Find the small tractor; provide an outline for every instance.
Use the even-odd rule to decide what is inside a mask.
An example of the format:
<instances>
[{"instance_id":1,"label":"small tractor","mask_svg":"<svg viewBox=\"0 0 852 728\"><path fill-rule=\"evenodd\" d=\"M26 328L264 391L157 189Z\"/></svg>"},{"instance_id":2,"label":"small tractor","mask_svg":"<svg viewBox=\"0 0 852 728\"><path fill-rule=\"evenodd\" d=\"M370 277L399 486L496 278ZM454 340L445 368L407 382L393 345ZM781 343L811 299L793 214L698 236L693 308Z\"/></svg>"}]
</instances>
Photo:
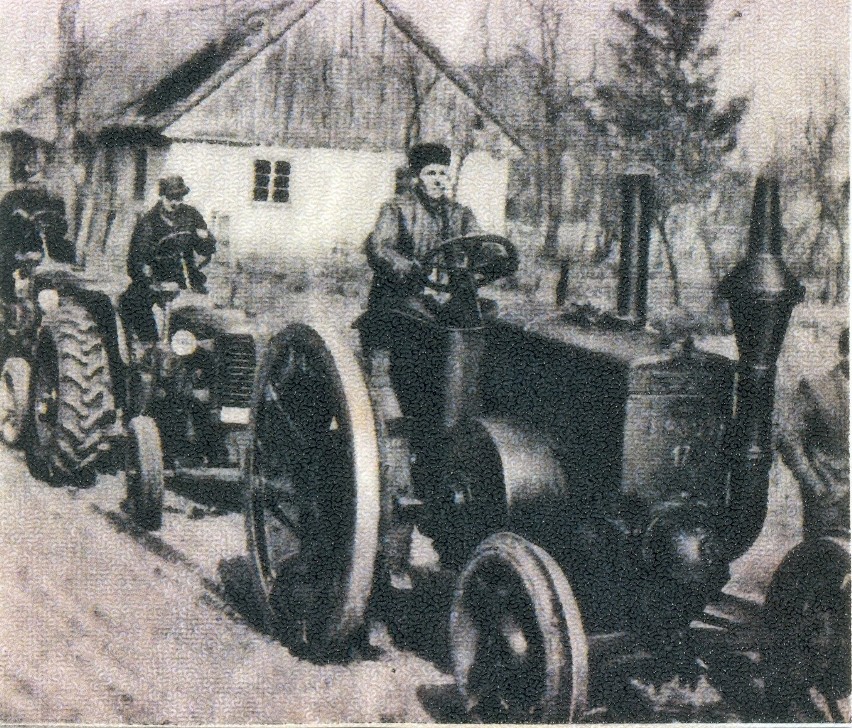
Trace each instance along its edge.
<instances>
[{"instance_id":1,"label":"small tractor","mask_svg":"<svg viewBox=\"0 0 852 728\"><path fill-rule=\"evenodd\" d=\"M114 307L118 292L71 262L69 255L55 261L49 254L56 242L51 239L65 230L64 220L54 209L32 214L27 232L33 239L23 241L15 258L15 301L5 306L2 339L3 368L0 374L0 433L7 444L24 448L32 475L53 484L90 485L102 464L108 458L116 428L115 382L121 380L127 356L121 324Z\"/></svg>"},{"instance_id":2,"label":"small tractor","mask_svg":"<svg viewBox=\"0 0 852 728\"><path fill-rule=\"evenodd\" d=\"M207 295L178 287L175 283L153 284L158 304L158 342L143 351L135 341L128 371L124 444L127 496L126 507L137 526L147 530L158 530L161 526L165 483L178 480L234 489L241 484L256 368L269 334L262 320L237 309L215 306Z\"/></svg>"},{"instance_id":3,"label":"small tractor","mask_svg":"<svg viewBox=\"0 0 852 728\"><path fill-rule=\"evenodd\" d=\"M622 238L617 313L561 312L523 324L500 318L476 288L515 271L518 258L510 242L490 235L449 240L421 263L431 274L425 284L447 298L434 318L401 309L382 321L359 320L362 345L359 355L307 324L294 324L272 337L258 370L245 461L247 542L256 585L268 627L291 647L319 659L339 658L362 630L370 600L407 568L411 523L432 540L442 565L458 573L449 622L449 645L455 678L466 709L490 721L580 721L587 708L593 651L631 634L649 650L670 650L729 580L729 565L753 544L766 518L776 364L793 307L805 293L782 262L779 181L762 177L756 184L747 256L723 281L720 293L729 303L740 359L699 351L690 336L664 337L646 326L648 260L653 198L650 176L622 178ZM823 688L832 699L849 693L849 539L812 548L778 574L772 598L782 614L800 612L822 593L805 576L830 568L832 598L821 601L825 618L808 622L807 634L775 635L772 644L820 645L825 632L845 635L840 653L808 665L808 685ZM775 615L777 625L804 629Z\"/></svg>"}]
</instances>

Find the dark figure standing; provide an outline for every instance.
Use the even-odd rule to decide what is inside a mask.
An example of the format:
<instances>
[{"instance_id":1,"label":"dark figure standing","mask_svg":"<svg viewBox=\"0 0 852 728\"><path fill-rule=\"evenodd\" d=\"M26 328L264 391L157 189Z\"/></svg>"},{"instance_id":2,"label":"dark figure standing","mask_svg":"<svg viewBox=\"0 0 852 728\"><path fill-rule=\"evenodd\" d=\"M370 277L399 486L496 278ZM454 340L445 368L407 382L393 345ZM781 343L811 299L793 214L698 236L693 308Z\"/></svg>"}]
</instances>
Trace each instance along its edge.
<instances>
[{"instance_id":1,"label":"dark figure standing","mask_svg":"<svg viewBox=\"0 0 852 728\"><path fill-rule=\"evenodd\" d=\"M17 163L14 177L22 182L5 195L0 203L0 298L7 303L13 302L15 297L15 285L14 274L19 265L16 256L31 253L45 254L57 262L72 263L74 259L73 244L65 238L68 231L64 202L60 197L50 193L44 183L42 168L37 158L33 157Z\"/></svg>"},{"instance_id":2,"label":"dark figure standing","mask_svg":"<svg viewBox=\"0 0 852 728\"><path fill-rule=\"evenodd\" d=\"M201 270L209 261L215 250L215 241L200 213L194 208L181 202L189 191L180 175L160 179L159 188L160 198L156 205L137 222L130 242L127 269L132 281L120 302L122 316L129 330L142 342L150 343L157 340L157 331L152 307L157 301L152 285L171 281L183 289L189 288L206 294L206 278ZM202 258L200 263L196 262L196 254Z\"/></svg>"},{"instance_id":3,"label":"dark figure standing","mask_svg":"<svg viewBox=\"0 0 852 728\"><path fill-rule=\"evenodd\" d=\"M849 535L850 504L849 477L849 329L845 328L839 338L840 362L829 371L819 376L802 378L780 422L777 446L782 458L799 482L803 509L803 530L805 540L827 535Z\"/></svg>"}]
</instances>

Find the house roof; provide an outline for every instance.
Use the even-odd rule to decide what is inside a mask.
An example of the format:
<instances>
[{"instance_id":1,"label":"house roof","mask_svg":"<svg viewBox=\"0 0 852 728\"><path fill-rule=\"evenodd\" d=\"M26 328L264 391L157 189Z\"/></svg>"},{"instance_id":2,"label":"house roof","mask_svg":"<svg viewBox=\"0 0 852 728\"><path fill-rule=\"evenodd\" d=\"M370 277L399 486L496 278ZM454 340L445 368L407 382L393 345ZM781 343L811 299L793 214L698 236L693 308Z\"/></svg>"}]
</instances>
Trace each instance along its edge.
<instances>
[{"instance_id":1,"label":"house roof","mask_svg":"<svg viewBox=\"0 0 852 728\"><path fill-rule=\"evenodd\" d=\"M238 0L228 17L224 17L220 6L209 6L192 10L149 11L126 19L117 25L104 40L89 50L84 61L86 71L78 104L79 130L90 137L114 128L142 128L162 131L199 105L267 48L281 40L289 30L321 3L336 0L281 0L262 8L251 5L252 0ZM426 39L407 16L389 0L373 0L401 33L489 120L518 148L524 149L519 135L483 98L466 74L449 62L439 49ZM53 95L57 80L53 78L37 93L25 100L13 111L14 125L26 131L37 130L40 139L56 135Z\"/></svg>"}]
</instances>

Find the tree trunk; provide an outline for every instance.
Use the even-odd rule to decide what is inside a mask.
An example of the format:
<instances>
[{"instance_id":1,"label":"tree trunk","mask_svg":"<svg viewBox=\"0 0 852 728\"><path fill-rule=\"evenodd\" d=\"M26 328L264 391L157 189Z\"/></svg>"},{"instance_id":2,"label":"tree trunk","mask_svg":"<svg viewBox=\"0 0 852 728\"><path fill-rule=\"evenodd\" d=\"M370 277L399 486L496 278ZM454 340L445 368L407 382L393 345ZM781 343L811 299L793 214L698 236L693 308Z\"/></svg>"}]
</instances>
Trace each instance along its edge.
<instances>
[{"instance_id":1,"label":"tree trunk","mask_svg":"<svg viewBox=\"0 0 852 728\"><path fill-rule=\"evenodd\" d=\"M681 304L681 298L678 269L674 256L673 247L666 231L667 213L656 216L656 222L657 228L660 234L663 247L667 258L672 286L672 296L674 305L679 307Z\"/></svg>"},{"instance_id":2,"label":"tree trunk","mask_svg":"<svg viewBox=\"0 0 852 728\"><path fill-rule=\"evenodd\" d=\"M549 258L557 257L559 253L559 230L562 218L563 184L563 175L561 155L558 149L549 148L545 154L545 179L544 192L545 196L544 205L546 213L544 244L544 255Z\"/></svg>"}]
</instances>

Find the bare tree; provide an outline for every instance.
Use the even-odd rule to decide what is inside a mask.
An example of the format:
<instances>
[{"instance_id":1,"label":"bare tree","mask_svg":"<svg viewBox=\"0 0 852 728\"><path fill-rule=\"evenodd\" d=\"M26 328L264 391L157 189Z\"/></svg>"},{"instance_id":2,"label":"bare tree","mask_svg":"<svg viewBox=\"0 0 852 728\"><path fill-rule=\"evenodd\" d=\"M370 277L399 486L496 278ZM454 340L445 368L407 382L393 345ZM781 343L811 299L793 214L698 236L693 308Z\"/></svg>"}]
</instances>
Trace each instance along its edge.
<instances>
[{"instance_id":1,"label":"bare tree","mask_svg":"<svg viewBox=\"0 0 852 728\"><path fill-rule=\"evenodd\" d=\"M808 265L813 270L818 256L825 254L833 265L834 302L839 302L845 298L848 262L846 253L849 197L849 129L848 125L849 109L848 95L835 74L822 78L822 111L811 108L805 128L803 148L801 152L805 183L816 204L818 229L808 255ZM831 298L831 275L827 275L826 298ZM834 252L829 249L834 238Z\"/></svg>"},{"instance_id":2,"label":"bare tree","mask_svg":"<svg viewBox=\"0 0 852 728\"><path fill-rule=\"evenodd\" d=\"M563 191L564 179L563 158L579 140L581 144L593 124L586 91L594 75L594 65L586 79L575 79L566 60L565 46L570 28L562 3L557 0L523 0L523 5L532 18L537 36L531 48L519 48L520 52L533 71L534 118L530 127L537 143L537 168L541 202L545 225L544 250L546 255L555 257L558 253L558 236L563 210Z\"/></svg>"}]
</instances>

